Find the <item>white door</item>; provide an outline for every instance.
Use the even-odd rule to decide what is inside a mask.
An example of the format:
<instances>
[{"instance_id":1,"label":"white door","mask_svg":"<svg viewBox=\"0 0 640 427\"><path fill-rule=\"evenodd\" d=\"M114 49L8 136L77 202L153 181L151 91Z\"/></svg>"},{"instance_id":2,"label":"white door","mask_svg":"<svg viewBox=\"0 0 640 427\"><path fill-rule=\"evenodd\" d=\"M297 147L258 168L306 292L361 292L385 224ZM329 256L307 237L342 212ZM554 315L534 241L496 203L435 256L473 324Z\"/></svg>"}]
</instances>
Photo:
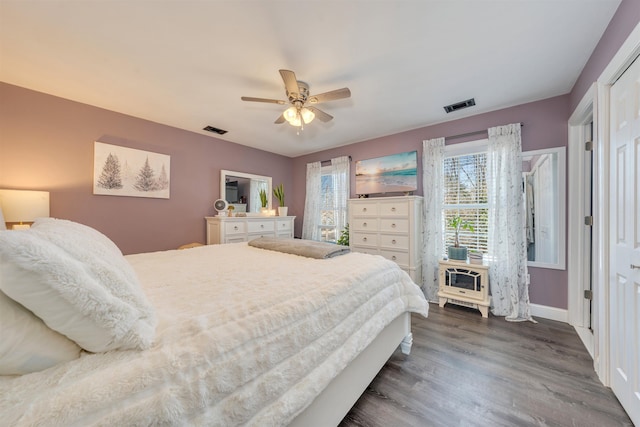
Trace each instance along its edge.
<instances>
[{"instance_id":1,"label":"white door","mask_svg":"<svg viewBox=\"0 0 640 427\"><path fill-rule=\"evenodd\" d=\"M611 169L610 192L611 196L610 215L610 349L611 387L634 423L640 426L640 223L640 60L636 60L612 87L610 100L611 110Z\"/></svg>"}]
</instances>

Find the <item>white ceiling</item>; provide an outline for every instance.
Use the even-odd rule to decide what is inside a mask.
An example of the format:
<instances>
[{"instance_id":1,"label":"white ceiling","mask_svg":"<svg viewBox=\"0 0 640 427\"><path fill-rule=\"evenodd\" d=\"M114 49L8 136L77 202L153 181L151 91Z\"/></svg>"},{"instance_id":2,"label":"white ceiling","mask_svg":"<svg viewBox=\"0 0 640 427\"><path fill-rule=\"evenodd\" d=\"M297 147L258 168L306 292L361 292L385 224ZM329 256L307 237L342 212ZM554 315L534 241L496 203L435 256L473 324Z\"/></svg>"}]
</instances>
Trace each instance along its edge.
<instances>
[{"instance_id":1,"label":"white ceiling","mask_svg":"<svg viewBox=\"0 0 640 427\"><path fill-rule=\"evenodd\" d=\"M202 127L210 125L230 131L222 139L292 157L558 95L569 93L621 0L415 0L336 0L226 0L138 0L118 1L0 0L0 81L203 134ZM273 123L285 106L241 101L240 96L285 99L284 85L277 70L283 68L295 71L298 79L309 83L311 95L349 86L353 97L317 105L335 118L326 124L316 119L298 135L292 125ZM475 97L477 106L446 115L442 106Z\"/></svg>"}]
</instances>

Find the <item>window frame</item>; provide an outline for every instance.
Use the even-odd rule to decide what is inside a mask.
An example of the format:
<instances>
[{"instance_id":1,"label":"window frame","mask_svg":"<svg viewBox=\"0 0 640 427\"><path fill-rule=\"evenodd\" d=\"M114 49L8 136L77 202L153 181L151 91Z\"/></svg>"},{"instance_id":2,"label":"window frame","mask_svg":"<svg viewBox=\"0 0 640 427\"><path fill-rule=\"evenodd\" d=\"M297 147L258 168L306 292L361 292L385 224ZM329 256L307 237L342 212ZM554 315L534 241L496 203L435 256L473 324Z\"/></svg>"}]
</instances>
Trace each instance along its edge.
<instances>
[{"instance_id":1,"label":"window frame","mask_svg":"<svg viewBox=\"0 0 640 427\"><path fill-rule=\"evenodd\" d=\"M452 157L469 156L480 154L488 154L488 138L477 140L467 142L449 145L445 145L444 149L442 166L444 175L444 164L445 160ZM444 200L444 187L443 189L442 212L441 211L442 227L442 239L443 255L446 255L447 247L447 237L453 233L448 231L446 220L446 212L455 209L488 209L488 203L476 203L446 204ZM482 251L485 258L488 254L488 243L489 231L487 227L486 237L487 245L486 250ZM475 247L469 247L470 250L475 250Z\"/></svg>"},{"instance_id":2,"label":"window frame","mask_svg":"<svg viewBox=\"0 0 640 427\"><path fill-rule=\"evenodd\" d=\"M337 227L334 219L334 225L323 224L323 211L329 211L324 203L324 196L321 199L320 220L318 226L318 235L321 241L325 242L336 243L339 237ZM330 176L333 180L332 167L330 164L328 165L321 166L321 185L322 187L322 180L324 176ZM325 238L332 234L335 236L335 239L333 240ZM335 216L337 213L337 208L332 209ZM321 187L321 194L324 195ZM333 184L331 190L333 193Z\"/></svg>"}]
</instances>

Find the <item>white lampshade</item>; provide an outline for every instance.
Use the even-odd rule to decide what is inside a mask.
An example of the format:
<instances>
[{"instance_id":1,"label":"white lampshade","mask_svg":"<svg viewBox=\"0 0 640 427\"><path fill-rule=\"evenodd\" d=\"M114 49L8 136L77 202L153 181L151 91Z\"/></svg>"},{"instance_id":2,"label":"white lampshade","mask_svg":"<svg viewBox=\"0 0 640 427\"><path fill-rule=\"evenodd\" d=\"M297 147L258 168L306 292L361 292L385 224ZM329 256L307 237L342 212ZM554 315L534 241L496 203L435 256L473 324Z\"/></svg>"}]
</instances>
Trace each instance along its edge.
<instances>
[{"instance_id":1,"label":"white lampshade","mask_svg":"<svg viewBox=\"0 0 640 427\"><path fill-rule=\"evenodd\" d=\"M289 108L283 113L284 118L290 123L291 123L297 119L299 123L299 120L296 107L293 106Z\"/></svg>"},{"instance_id":2,"label":"white lampshade","mask_svg":"<svg viewBox=\"0 0 640 427\"><path fill-rule=\"evenodd\" d=\"M301 111L302 118L306 124L310 123L315 117L315 114L310 110L306 108L302 108Z\"/></svg>"},{"instance_id":3,"label":"white lampshade","mask_svg":"<svg viewBox=\"0 0 640 427\"><path fill-rule=\"evenodd\" d=\"M49 217L49 192L43 191L15 190L8 190L0 189L0 208L4 216L4 221L11 223L33 222L37 217Z\"/></svg>"}]
</instances>

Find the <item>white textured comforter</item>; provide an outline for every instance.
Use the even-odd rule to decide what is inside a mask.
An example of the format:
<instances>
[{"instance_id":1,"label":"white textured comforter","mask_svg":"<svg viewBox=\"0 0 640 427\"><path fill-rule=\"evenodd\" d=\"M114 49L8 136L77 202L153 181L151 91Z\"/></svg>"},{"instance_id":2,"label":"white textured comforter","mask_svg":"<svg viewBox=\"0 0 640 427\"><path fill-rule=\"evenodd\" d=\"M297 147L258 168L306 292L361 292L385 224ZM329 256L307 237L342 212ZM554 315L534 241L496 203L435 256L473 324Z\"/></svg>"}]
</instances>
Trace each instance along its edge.
<instances>
[{"instance_id":1,"label":"white textured comforter","mask_svg":"<svg viewBox=\"0 0 640 427\"><path fill-rule=\"evenodd\" d=\"M313 399L387 324L404 311L413 311L426 316L428 307L420 289L395 264L382 258L356 253L320 260L259 249L242 243L127 256L157 312L159 323L154 345L146 351L116 351L99 354L83 354L81 358L43 371L18 377L0 377L0 424L13 426L164 425L199 425L226 426L244 424L262 426L285 425L310 404Z\"/></svg>"}]
</instances>

